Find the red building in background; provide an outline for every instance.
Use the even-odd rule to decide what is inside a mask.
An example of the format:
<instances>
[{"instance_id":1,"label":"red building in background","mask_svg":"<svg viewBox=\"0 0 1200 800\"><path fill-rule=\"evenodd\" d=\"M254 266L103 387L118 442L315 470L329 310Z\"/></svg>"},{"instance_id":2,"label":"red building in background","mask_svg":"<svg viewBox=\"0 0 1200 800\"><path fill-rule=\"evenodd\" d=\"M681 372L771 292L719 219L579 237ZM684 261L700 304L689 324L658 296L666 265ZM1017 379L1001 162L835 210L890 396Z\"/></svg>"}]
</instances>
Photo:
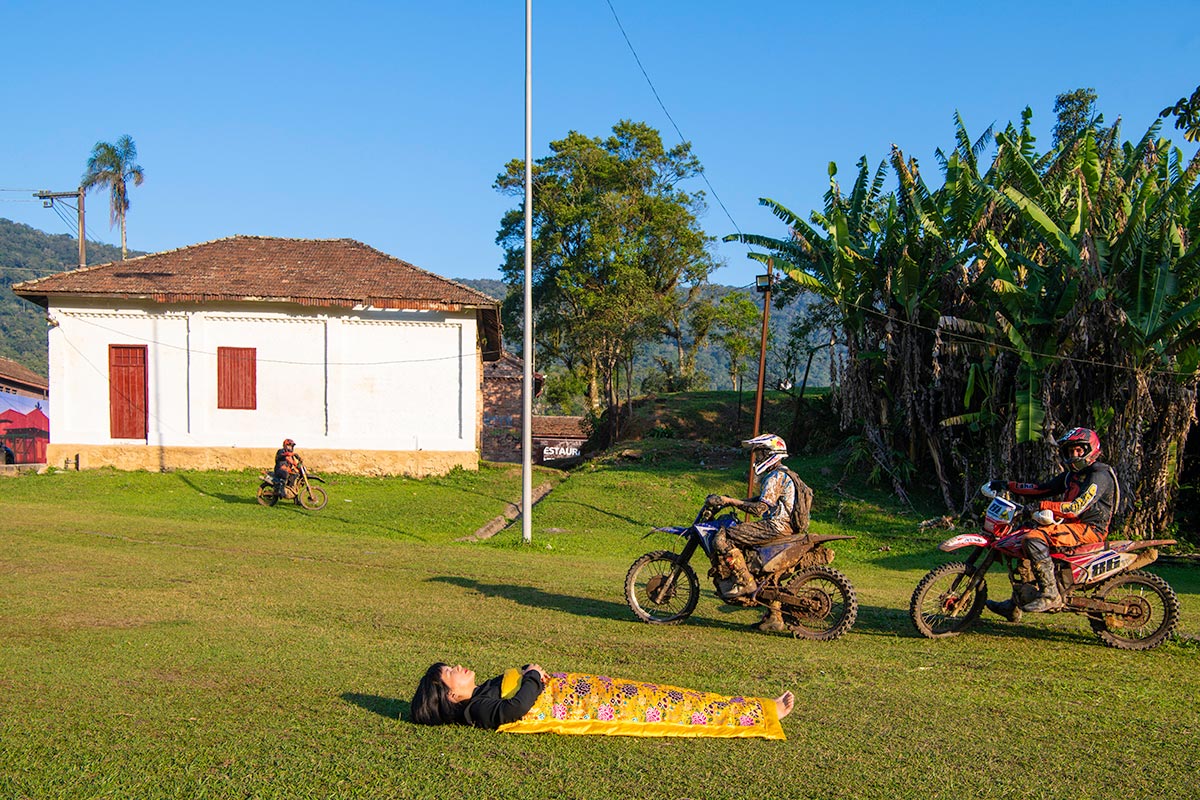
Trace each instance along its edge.
<instances>
[{"instance_id":1,"label":"red building in background","mask_svg":"<svg viewBox=\"0 0 1200 800\"><path fill-rule=\"evenodd\" d=\"M6 457L10 451L16 464L45 463L49 437L48 400L48 382L36 373L14 361L0 357L0 446Z\"/></svg>"}]
</instances>

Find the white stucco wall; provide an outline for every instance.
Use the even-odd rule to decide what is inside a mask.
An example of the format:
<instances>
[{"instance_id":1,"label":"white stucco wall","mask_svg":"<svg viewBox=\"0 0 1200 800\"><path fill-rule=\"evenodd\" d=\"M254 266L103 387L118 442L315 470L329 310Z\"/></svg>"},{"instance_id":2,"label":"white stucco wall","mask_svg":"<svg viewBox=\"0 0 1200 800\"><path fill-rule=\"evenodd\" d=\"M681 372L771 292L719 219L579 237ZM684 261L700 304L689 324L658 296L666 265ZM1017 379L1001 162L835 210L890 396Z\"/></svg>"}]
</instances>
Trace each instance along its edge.
<instances>
[{"instance_id":1,"label":"white stucco wall","mask_svg":"<svg viewBox=\"0 0 1200 800\"><path fill-rule=\"evenodd\" d=\"M117 307L83 301L52 305L48 313L56 324L49 333L51 444L136 445L142 440L115 440L110 437L108 345L147 345L149 434L143 444L170 447L276 447L285 435L296 439L300 448L337 450L474 451L476 447L478 386L475 312L426 312L383 310L336 310L254 303L207 307L128 302ZM217 409L217 347L255 347L257 352L257 409L251 410Z\"/></svg>"}]
</instances>

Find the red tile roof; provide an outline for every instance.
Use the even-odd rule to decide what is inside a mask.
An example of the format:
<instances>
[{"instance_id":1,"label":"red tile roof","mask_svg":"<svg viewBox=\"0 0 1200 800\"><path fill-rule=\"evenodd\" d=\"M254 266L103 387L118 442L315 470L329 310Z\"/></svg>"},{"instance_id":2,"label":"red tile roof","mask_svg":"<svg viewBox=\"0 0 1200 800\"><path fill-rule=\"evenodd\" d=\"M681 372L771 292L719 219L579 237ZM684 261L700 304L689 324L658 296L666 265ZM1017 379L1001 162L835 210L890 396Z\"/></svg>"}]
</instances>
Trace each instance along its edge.
<instances>
[{"instance_id":1,"label":"red tile roof","mask_svg":"<svg viewBox=\"0 0 1200 800\"><path fill-rule=\"evenodd\" d=\"M48 389L48 384L46 379L15 361L0 356L0 379L7 379L12 382L23 383L31 388L44 391Z\"/></svg>"},{"instance_id":2,"label":"red tile roof","mask_svg":"<svg viewBox=\"0 0 1200 800\"><path fill-rule=\"evenodd\" d=\"M586 440L590 434L590 426L586 418L581 416L536 416L532 417L532 436L539 438L564 439L581 439Z\"/></svg>"},{"instance_id":3,"label":"red tile roof","mask_svg":"<svg viewBox=\"0 0 1200 800\"><path fill-rule=\"evenodd\" d=\"M13 292L45 307L51 295L150 299L163 303L230 301L283 301L315 306L374 307L436 310L495 309L500 304L491 297L350 239L315 240L246 236L237 236L57 274L13 285Z\"/></svg>"}]
</instances>

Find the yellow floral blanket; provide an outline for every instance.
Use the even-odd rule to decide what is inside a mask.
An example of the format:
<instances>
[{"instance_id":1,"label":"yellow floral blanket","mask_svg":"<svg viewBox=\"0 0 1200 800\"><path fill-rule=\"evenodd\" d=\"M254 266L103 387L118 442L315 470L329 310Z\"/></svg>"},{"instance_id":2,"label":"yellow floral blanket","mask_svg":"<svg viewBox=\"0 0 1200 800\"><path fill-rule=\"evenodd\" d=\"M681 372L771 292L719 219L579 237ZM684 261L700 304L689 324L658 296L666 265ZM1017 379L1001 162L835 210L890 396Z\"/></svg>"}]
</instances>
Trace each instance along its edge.
<instances>
[{"instance_id":1,"label":"yellow floral blanket","mask_svg":"<svg viewBox=\"0 0 1200 800\"><path fill-rule=\"evenodd\" d=\"M500 726L499 730L512 733L541 733L615 735L651 737L724 737L785 739L774 700L739 696L730 697L671 686L576 673L551 673L542 692L529 712L520 720ZM504 676L501 694L514 693L520 684L520 671L510 669Z\"/></svg>"}]
</instances>

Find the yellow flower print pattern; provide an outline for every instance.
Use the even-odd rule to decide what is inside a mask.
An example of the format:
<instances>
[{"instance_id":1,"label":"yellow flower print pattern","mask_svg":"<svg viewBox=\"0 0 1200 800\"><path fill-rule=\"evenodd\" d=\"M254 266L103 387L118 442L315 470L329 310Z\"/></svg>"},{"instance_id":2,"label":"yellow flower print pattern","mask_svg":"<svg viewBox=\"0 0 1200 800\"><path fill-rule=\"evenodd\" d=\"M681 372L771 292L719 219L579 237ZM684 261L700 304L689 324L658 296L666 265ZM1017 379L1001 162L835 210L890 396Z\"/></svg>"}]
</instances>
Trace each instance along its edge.
<instances>
[{"instance_id":1,"label":"yellow flower print pattern","mask_svg":"<svg viewBox=\"0 0 1200 800\"><path fill-rule=\"evenodd\" d=\"M520 720L500 726L499 730L512 733L542 733L644 736L719 737L785 739L773 700L740 696L730 697L671 686L577 673L552 673L547 676L546 686L529 712Z\"/></svg>"}]
</instances>

